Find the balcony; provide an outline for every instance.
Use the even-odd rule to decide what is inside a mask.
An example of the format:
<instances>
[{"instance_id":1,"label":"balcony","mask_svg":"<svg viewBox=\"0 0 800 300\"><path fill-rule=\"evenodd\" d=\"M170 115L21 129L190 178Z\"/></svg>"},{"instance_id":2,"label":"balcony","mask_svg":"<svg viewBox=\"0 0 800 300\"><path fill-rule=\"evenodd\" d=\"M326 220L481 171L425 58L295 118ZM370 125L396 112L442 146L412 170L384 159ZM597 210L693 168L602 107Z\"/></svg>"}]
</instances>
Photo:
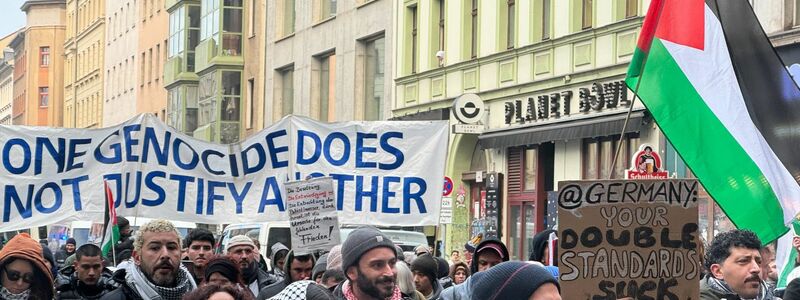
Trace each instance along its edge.
<instances>
[{"instance_id":1,"label":"balcony","mask_svg":"<svg viewBox=\"0 0 800 300\"><path fill-rule=\"evenodd\" d=\"M184 64L184 57L179 55L168 59L164 67L164 86L167 87L181 81L189 81L198 82L198 76L194 72L190 72L186 70L186 66Z\"/></svg>"}]
</instances>

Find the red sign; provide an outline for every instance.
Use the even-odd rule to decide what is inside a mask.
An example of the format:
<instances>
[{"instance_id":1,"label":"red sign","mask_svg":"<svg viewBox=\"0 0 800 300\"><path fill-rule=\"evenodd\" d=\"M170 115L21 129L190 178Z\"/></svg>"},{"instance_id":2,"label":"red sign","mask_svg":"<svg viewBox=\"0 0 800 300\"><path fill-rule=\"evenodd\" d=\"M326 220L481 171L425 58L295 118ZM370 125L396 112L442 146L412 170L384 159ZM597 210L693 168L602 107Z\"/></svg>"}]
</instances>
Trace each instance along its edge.
<instances>
[{"instance_id":1,"label":"red sign","mask_svg":"<svg viewBox=\"0 0 800 300\"><path fill-rule=\"evenodd\" d=\"M443 196L445 196L446 197L451 195L453 191L454 185L452 179L446 176L444 178L443 192Z\"/></svg>"},{"instance_id":2,"label":"red sign","mask_svg":"<svg viewBox=\"0 0 800 300\"><path fill-rule=\"evenodd\" d=\"M643 143L640 147L638 152L633 155L631 163L632 168L626 171L626 179L667 179L669 176L667 171L662 169L662 162L660 157L657 152L653 151L651 146Z\"/></svg>"}]
</instances>

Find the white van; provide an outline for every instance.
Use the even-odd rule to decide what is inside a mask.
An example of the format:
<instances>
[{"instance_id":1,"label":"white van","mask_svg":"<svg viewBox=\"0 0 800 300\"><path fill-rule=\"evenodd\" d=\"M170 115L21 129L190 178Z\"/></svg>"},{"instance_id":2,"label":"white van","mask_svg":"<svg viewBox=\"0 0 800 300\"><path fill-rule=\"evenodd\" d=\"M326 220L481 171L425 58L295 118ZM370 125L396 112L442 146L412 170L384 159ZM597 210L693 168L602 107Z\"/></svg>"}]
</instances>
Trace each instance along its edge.
<instances>
[{"instance_id":1,"label":"white van","mask_svg":"<svg viewBox=\"0 0 800 300\"><path fill-rule=\"evenodd\" d=\"M289 220L279 222L253 223L241 223L228 225L223 231L217 244L217 253L222 253L229 239L238 235L244 235L258 240L261 246L260 252L268 262L271 255L271 248L276 242L280 242L288 248L292 250L290 226ZM401 247L404 251L413 251L416 246L423 245L429 245L426 236L421 232L392 229L386 228L378 228L385 234L397 245ZM359 226L354 225L340 225L341 243L345 241L350 233Z\"/></svg>"},{"instance_id":2,"label":"white van","mask_svg":"<svg viewBox=\"0 0 800 300\"><path fill-rule=\"evenodd\" d=\"M76 240L77 246L80 246L87 243L92 243L98 245L102 244L103 233L103 223L87 221L75 221L71 223L72 237ZM188 232L197 227L196 223L191 222L171 221L176 227L183 239L188 233ZM125 217L129 220L132 234L141 226L155 219L140 217Z\"/></svg>"}]
</instances>

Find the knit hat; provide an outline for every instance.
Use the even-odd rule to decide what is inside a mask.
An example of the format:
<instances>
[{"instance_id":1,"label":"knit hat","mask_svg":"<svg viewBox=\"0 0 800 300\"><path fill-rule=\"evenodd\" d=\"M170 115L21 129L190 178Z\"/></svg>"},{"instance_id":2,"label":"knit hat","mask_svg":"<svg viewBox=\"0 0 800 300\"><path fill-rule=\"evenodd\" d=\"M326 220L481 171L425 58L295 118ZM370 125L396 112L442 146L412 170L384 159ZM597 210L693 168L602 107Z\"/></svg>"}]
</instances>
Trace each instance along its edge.
<instances>
[{"instance_id":1,"label":"knit hat","mask_svg":"<svg viewBox=\"0 0 800 300\"><path fill-rule=\"evenodd\" d=\"M273 300L332 300L336 298L324 287L309 280L302 280L289 284L280 293L268 299Z\"/></svg>"},{"instance_id":2,"label":"knit hat","mask_svg":"<svg viewBox=\"0 0 800 300\"><path fill-rule=\"evenodd\" d=\"M243 245L252 247L252 249L256 249L255 245L252 240L248 237L244 235L239 235L232 237L228 242L225 249L227 253L231 248L235 246L239 246Z\"/></svg>"},{"instance_id":3,"label":"knit hat","mask_svg":"<svg viewBox=\"0 0 800 300\"><path fill-rule=\"evenodd\" d=\"M68 238L66 242L66 244L68 244L77 245L76 240L73 238Z\"/></svg>"},{"instance_id":4,"label":"knit hat","mask_svg":"<svg viewBox=\"0 0 800 300\"><path fill-rule=\"evenodd\" d=\"M230 281L235 283L238 282L241 275L240 267L230 259L224 256L220 257L213 258L209 261L206 268L204 272L204 277L207 281L213 273L218 273Z\"/></svg>"},{"instance_id":5,"label":"knit hat","mask_svg":"<svg viewBox=\"0 0 800 300\"><path fill-rule=\"evenodd\" d=\"M342 246L341 244L333 247L332 248L328 254L327 259L327 269L342 269Z\"/></svg>"},{"instance_id":6,"label":"knit hat","mask_svg":"<svg viewBox=\"0 0 800 300\"><path fill-rule=\"evenodd\" d=\"M7 259L12 257L26 260L32 263L34 270L34 274L40 274L42 278L38 278L31 286L32 297L40 297L43 299L49 299L53 297L54 293L52 282L53 282L53 274L46 266L45 260L43 256L43 247L37 241L33 239L26 233L20 233L15 236L5 244L0 253L0 266L5 265L8 261Z\"/></svg>"},{"instance_id":7,"label":"knit hat","mask_svg":"<svg viewBox=\"0 0 800 300\"><path fill-rule=\"evenodd\" d=\"M431 248L426 245L422 244L424 245L419 245L414 248L414 253L418 255L418 256L423 254L426 253L430 254L432 252Z\"/></svg>"},{"instance_id":8,"label":"knit hat","mask_svg":"<svg viewBox=\"0 0 800 300\"><path fill-rule=\"evenodd\" d=\"M363 254L373 249L380 247L387 247L395 254L395 244L384 234L376 228L371 226L362 226L352 231L348 236L342 246L342 269L346 274L348 268L352 266L357 265Z\"/></svg>"},{"instance_id":9,"label":"knit hat","mask_svg":"<svg viewBox=\"0 0 800 300\"><path fill-rule=\"evenodd\" d=\"M478 268L479 256L485 251L491 251L497 253L500 257L503 262L508 261L509 259L509 253L505 245L500 241L496 239L485 239L476 246L476 250L474 254L470 268L470 272L474 274L478 272Z\"/></svg>"},{"instance_id":10,"label":"knit hat","mask_svg":"<svg viewBox=\"0 0 800 300\"><path fill-rule=\"evenodd\" d=\"M440 257L435 257L436 260L438 264L438 267L437 278L443 278L448 277L449 273L449 263L444 259Z\"/></svg>"},{"instance_id":11,"label":"knit hat","mask_svg":"<svg viewBox=\"0 0 800 300\"><path fill-rule=\"evenodd\" d=\"M552 276L551 273L541 266L525 262L514 261L500 263L486 271L480 272L471 277L471 287L472 299L492 300L495 299L527 299L542 285L549 282L555 284L560 289L557 279Z\"/></svg>"},{"instance_id":12,"label":"knit hat","mask_svg":"<svg viewBox=\"0 0 800 300\"><path fill-rule=\"evenodd\" d=\"M428 254L422 254L413 261L411 265L411 271L420 273L428 277L432 285L438 278L439 267L437 259Z\"/></svg>"},{"instance_id":13,"label":"knit hat","mask_svg":"<svg viewBox=\"0 0 800 300\"><path fill-rule=\"evenodd\" d=\"M311 279L313 280L315 279L317 275L322 275L326 269L327 265L327 258L328 254L322 254L317 260L312 270L312 274Z\"/></svg>"}]
</instances>

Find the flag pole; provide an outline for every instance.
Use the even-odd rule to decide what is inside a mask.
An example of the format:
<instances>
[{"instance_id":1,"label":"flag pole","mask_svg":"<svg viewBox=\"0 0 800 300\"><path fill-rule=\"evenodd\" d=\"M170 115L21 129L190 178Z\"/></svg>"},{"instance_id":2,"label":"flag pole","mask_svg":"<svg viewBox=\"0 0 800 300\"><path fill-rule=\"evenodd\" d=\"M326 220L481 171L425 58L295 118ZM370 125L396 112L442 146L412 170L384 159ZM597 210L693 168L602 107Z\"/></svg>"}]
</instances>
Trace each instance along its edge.
<instances>
[{"instance_id":1,"label":"flag pole","mask_svg":"<svg viewBox=\"0 0 800 300\"><path fill-rule=\"evenodd\" d=\"M649 52L643 57L641 71L638 77L639 77L633 91L634 95L628 110L618 142L609 170L607 179L612 179L613 174L624 139L626 130L637 98L639 98L638 93L639 88L642 81L641 78L643 77L645 68L649 57ZM655 37L655 30L657 30L664 4L668 0L663 0L658 3L659 5L656 15L656 18L653 30L654 30L654 36L650 43L650 45ZM625 93L627 93L626 89Z\"/></svg>"}]
</instances>

